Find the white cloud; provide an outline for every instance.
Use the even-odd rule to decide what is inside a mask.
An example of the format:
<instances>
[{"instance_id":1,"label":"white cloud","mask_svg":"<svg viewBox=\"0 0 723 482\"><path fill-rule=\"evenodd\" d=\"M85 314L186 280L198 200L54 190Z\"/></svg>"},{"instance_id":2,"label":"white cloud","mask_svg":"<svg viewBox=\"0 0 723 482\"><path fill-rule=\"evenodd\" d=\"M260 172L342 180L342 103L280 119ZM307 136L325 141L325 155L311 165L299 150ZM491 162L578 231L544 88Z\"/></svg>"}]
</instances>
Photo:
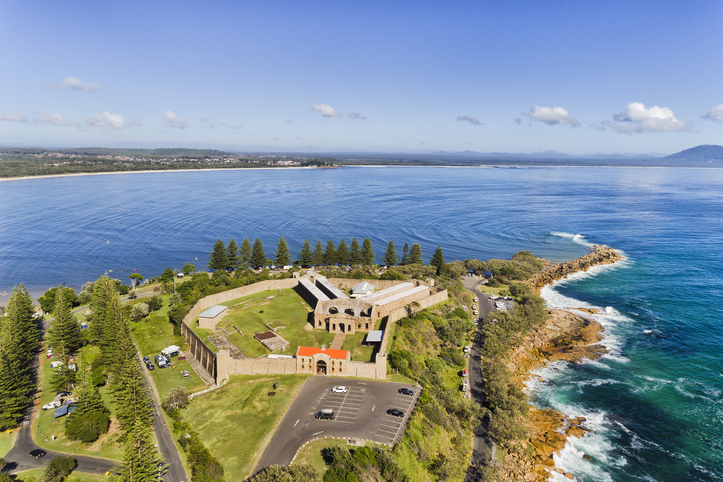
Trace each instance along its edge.
<instances>
[{"instance_id":1,"label":"white cloud","mask_svg":"<svg viewBox=\"0 0 723 482\"><path fill-rule=\"evenodd\" d=\"M340 116L332 106L325 104L312 104L312 111L316 111L321 112L323 117L336 117Z\"/></svg>"},{"instance_id":2,"label":"white cloud","mask_svg":"<svg viewBox=\"0 0 723 482\"><path fill-rule=\"evenodd\" d=\"M172 111L168 110L163 116L163 121L166 126L173 128L185 129L188 125L187 121L173 113Z\"/></svg>"},{"instance_id":3,"label":"white cloud","mask_svg":"<svg viewBox=\"0 0 723 482\"><path fill-rule=\"evenodd\" d=\"M716 106L712 107L709 112L704 115L701 115L701 118L708 120L712 120L718 122L723 122L723 104Z\"/></svg>"},{"instance_id":4,"label":"white cloud","mask_svg":"<svg viewBox=\"0 0 723 482\"><path fill-rule=\"evenodd\" d=\"M479 119L466 115L459 115L456 120L459 121L465 121L471 123L475 125L485 125L479 121Z\"/></svg>"},{"instance_id":5,"label":"white cloud","mask_svg":"<svg viewBox=\"0 0 723 482\"><path fill-rule=\"evenodd\" d=\"M8 114L0 113L0 120L7 121L16 122L20 122L24 123L28 121L24 118L24 117L14 113L10 114Z\"/></svg>"},{"instance_id":6,"label":"white cloud","mask_svg":"<svg viewBox=\"0 0 723 482\"><path fill-rule=\"evenodd\" d=\"M34 120L35 123L40 124L44 124L62 126L70 126L77 125L77 123L69 119L65 118L59 113L51 113L40 111L39 114L40 114L38 118Z\"/></svg>"},{"instance_id":7,"label":"white cloud","mask_svg":"<svg viewBox=\"0 0 723 482\"><path fill-rule=\"evenodd\" d=\"M654 106L647 108L642 103L636 102L632 102L627 105L627 109L619 114L613 116L614 121L611 125L613 129L620 133L663 132L679 131L691 129L691 125L676 118L673 111L667 107Z\"/></svg>"},{"instance_id":8,"label":"white cloud","mask_svg":"<svg viewBox=\"0 0 723 482\"><path fill-rule=\"evenodd\" d=\"M98 113L91 117L85 120L86 124L90 126L105 128L109 128L115 130L119 130L124 128L128 125L122 116L117 114L112 114L108 111L103 113Z\"/></svg>"},{"instance_id":9,"label":"white cloud","mask_svg":"<svg viewBox=\"0 0 723 482\"><path fill-rule=\"evenodd\" d=\"M570 118L568 111L561 107L545 107L533 106L527 114L531 118L552 126L559 124L569 124L574 127L578 126L579 122L574 118Z\"/></svg>"},{"instance_id":10,"label":"white cloud","mask_svg":"<svg viewBox=\"0 0 723 482\"><path fill-rule=\"evenodd\" d=\"M54 84L50 84L50 87L61 89L78 90L93 93L100 91L100 86L94 83L90 83L84 84L80 78L76 77L66 77L60 85Z\"/></svg>"},{"instance_id":11,"label":"white cloud","mask_svg":"<svg viewBox=\"0 0 723 482\"><path fill-rule=\"evenodd\" d=\"M367 118L360 113L358 112L354 112L347 115L347 117L351 120L366 120Z\"/></svg>"}]
</instances>

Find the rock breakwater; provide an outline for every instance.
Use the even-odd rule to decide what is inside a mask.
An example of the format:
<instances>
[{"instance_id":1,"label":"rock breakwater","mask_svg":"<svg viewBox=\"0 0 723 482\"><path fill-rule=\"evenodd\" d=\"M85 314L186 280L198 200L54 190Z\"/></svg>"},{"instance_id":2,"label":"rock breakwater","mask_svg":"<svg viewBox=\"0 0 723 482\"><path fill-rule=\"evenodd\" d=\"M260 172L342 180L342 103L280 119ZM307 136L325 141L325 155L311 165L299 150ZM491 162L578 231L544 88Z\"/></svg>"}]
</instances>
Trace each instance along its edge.
<instances>
[{"instance_id":1,"label":"rock breakwater","mask_svg":"<svg viewBox=\"0 0 723 482\"><path fill-rule=\"evenodd\" d=\"M594 245L591 252L576 259L558 264L548 264L543 271L525 281L528 284L532 286L535 291L539 293L541 288L574 273L587 270L594 266L605 264L611 264L623 259L623 256L613 249L607 246Z\"/></svg>"}]
</instances>

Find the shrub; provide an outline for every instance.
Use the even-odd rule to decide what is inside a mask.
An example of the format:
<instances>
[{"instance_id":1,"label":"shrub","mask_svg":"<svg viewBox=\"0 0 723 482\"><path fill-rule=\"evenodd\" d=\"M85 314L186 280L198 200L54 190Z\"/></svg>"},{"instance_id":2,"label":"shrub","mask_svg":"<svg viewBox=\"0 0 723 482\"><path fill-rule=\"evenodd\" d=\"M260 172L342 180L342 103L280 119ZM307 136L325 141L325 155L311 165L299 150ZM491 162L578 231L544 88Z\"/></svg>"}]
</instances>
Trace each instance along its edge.
<instances>
[{"instance_id":1,"label":"shrub","mask_svg":"<svg viewBox=\"0 0 723 482\"><path fill-rule=\"evenodd\" d=\"M154 312L159 310L163 307L163 302L161 296L157 295L153 295L155 296L149 297L146 301L146 303L150 312Z\"/></svg>"}]
</instances>

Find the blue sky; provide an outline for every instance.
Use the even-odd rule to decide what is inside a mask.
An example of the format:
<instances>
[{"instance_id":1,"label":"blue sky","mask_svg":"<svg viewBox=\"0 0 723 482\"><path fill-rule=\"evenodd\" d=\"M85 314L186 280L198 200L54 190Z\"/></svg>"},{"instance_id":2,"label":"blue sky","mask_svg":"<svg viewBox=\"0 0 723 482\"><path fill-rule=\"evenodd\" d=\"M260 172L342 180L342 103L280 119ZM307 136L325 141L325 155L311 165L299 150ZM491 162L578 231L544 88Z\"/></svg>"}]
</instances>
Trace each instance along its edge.
<instances>
[{"instance_id":1,"label":"blue sky","mask_svg":"<svg viewBox=\"0 0 723 482\"><path fill-rule=\"evenodd\" d=\"M0 146L202 146L241 150L311 150L535 152L553 149L571 154L676 152L699 144L723 144L723 2L521 2L288 2L196 1L110 2L0 1L0 140Z\"/></svg>"}]
</instances>

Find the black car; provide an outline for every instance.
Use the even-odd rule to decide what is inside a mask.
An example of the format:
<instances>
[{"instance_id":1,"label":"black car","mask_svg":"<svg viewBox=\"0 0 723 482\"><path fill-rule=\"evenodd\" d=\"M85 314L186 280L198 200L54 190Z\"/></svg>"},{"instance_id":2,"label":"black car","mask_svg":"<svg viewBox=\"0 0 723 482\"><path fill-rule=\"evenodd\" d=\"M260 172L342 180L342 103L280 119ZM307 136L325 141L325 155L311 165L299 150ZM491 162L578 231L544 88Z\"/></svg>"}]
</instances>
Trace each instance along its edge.
<instances>
[{"instance_id":1,"label":"black car","mask_svg":"<svg viewBox=\"0 0 723 482\"><path fill-rule=\"evenodd\" d=\"M401 394L408 395L414 395L414 392L411 390L407 388L401 388L397 391Z\"/></svg>"},{"instance_id":2,"label":"black car","mask_svg":"<svg viewBox=\"0 0 723 482\"><path fill-rule=\"evenodd\" d=\"M144 356L143 359L143 361L147 364L151 363L150 357L148 356Z\"/></svg>"},{"instance_id":3,"label":"black car","mask_svg":"<svg viewBox=\"0 0 723 482\"><path fill-rule=\"evenodd\" d=\"M72 394L71 393L66 391L63 391L58 393L57 392L56 397L58 397L63 398L68 397Z\"/></svg>"},{"instance_id":4,"label":"black car","mask_svg":"<svg viewBox=\"0 0 723 482\"><path fill-rule=\"evenodd\" d=\"M155 366L150 361L146 363L146 366L149 371L153 371L155 368Z\"/></svg>"},{"instance_id":5,"label":"black car","mask_svg":"<svg viewBox=\"0 0 723 482\"><path fill-rule=\"evenodd\" d=\"M387 410L387 413L393 416L399 417L403 417L404 416L404 412L400 410L396 409L391 409Z\"/></svg>"},{"instance_id":6,"label":"black car","mask_svg":"<svg viewBox=\"0 0 723 482\"><path fill-rule=\"evenodd\" d=\"M46 451L45 451L41 449L33 449L29 454L34 457L38 458L42 457L46 455Z\"/></svg>"}]
</instances>

